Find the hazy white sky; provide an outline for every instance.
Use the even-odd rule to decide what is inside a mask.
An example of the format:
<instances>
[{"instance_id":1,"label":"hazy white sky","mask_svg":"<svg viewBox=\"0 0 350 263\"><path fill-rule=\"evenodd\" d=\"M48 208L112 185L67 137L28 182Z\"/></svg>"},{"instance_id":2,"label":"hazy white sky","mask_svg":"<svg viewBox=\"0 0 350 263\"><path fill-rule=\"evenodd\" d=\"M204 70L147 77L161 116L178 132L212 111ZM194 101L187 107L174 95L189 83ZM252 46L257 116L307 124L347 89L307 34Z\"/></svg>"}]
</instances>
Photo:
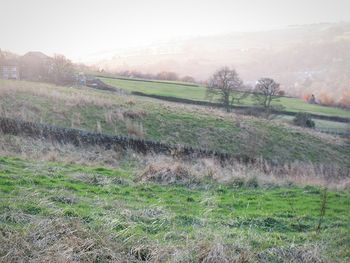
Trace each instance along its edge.
<instances>
[{"instance_id":1,"label":"hazy white sky","mask_svg":"<svg viewBox=\"0 0 350 263\"><path fill-rule=\"evenodd\" d=\"M61 53L75 60L81 59L87 55L103 51L112 50L134 46L142 46L154 42L186 36L208 35L238 31L247 31L278 28L293 24L350 21L350 0L185 0L41 0L0 0L0 48L22 54L31 50L40 50L50 55L54 53Z\"/></svg>"}]
</instances>

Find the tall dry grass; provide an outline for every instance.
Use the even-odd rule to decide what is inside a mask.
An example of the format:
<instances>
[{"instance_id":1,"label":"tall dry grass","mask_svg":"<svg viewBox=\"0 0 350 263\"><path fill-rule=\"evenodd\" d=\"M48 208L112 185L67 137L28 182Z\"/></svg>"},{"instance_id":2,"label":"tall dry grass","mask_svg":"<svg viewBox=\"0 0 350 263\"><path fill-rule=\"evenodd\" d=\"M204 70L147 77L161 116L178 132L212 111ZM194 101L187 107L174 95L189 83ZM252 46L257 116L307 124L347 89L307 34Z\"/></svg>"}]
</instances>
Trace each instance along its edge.
<instances>
[{"instance_id":1,"label":"tall dry grass","mask_svg":"<svg viewBox=\"0 0 350 263\"><path fill-rule=\"evenodd\" d=\"M256 234L245 240L239 237L234 243L227 244L216 237L212 238L209 233L200 233L193 240L188 239L177 245L165 245L158 242L145 239L135 239L123 240L119 238L115 231L108 231L108 225L103 229L96 229L88 228L77 218L70 219L61 217L53 218L45 218L35 217L30 219L22 231L11 230L0 226L1 231L0 238L0 262L45 262L49 263L66 262L107 262L122 263L131 262L138 263L145 262L154 263L159 262L180 263L191 262L214 263L268 263L272 260L284 263L294 262L307 263L327 263L322 254L322 244L297 246L293 245L286 247L276 247L264 250L258 253L254 253L249 242L263 238Z\"/></svg>"},{"instance_id":2,"label":"tall dry grass","mask_svg":"<svg viewBox=\"0 0 350 263\"><path fill-rule=\"evenodd\" d=\"M0 80L0 97L7 96L16 96L21 94L24 95L29 95L46 98L53 102L58 101L64 102L66 107L77 106L81 106L92 105L102 107L110 107L116 104L114 100L110 98L107 94L99 93L94 92L93 94L86 88L73 88L57 86L49 84L43 83L36 83L24 81L16 81Z\"/></svg>"},{"instance_id":3,"label":"tall dry grass","mask_svg":"<svg viewBox=\"0 0 350 263\"><path fill-rule=\"evenodd\" d=\"M157 155L153 154L143 155L128 149L127 150L116 147L111 149L107 149L97 146L76 147L70 144L61 144L44 140L38 140L30 138L1 134L0 139L0 154L6 156L16 156L27 159L81 164L86 165L102 165L112 167L117 167L123 162L131 162L138 165L134 168L139 171L134 181L140 182L151 181L163 184L187 184L185 185L197 184L209 180L220 183L235 186L243 186L241 185L266 187L275 186L305 185L326 186L332 189L344 189L350 187L350 179L349 168L339 166L330 164L316 164L300 162L295 162L283 165L273 165L263 160L254 164L245 164L235 161L231 161L223 162L213 158L204 158L184 159L173 156Z\"/></svg>"}]
</instances>

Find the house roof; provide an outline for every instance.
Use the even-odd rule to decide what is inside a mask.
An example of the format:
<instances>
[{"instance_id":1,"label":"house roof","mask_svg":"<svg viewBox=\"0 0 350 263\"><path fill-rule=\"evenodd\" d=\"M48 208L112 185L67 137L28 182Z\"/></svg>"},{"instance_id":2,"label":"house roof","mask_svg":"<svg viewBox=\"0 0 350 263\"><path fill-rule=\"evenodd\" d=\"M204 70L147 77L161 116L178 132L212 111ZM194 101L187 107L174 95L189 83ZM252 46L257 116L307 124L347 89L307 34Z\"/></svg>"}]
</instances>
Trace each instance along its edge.
<instances>
[{"instance_id":1,"label":"house roof","mask_svg":"<svg viewBox=\"0 0 350 263\"><path fill-rule=\"evenodd\" d=\"M50 57L41 52L37 51L31 51L29 52L28 52L21 57L23 58L30 57L34 58L43 59L47 59Z\"/></svg>"}]
</instances>

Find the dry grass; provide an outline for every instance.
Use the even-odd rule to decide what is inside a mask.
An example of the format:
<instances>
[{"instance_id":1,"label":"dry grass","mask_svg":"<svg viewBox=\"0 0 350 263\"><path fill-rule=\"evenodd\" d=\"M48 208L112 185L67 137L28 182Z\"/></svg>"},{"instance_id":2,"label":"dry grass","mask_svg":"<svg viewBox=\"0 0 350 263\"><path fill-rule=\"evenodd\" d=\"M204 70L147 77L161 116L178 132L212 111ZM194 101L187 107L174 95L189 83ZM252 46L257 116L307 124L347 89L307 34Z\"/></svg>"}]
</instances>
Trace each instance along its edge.
<instances>
[{"instance_id":1,"label":"dry grass","mask_svg":"<svg viewBox=\"0 0 350 263\"><path fill-rule=\"evenodd\" d=\"M49 84L35 82L35 83L23 81L9 81L3 82L2 80L0 87L0 96L16 96L20 94L29 94L35 96L47 98L51 101L64 101L66 107L76 106L80 106L91 105L103 107L110 107L115 105L115 101L111 99L106 95L95 96L91 95L87 89L82 89L62 87Z\"/></svg>"},{"instance_id":2,"label":"dry grass","mask_svg":"<svg viewBox=\"0 0 350 263\"><path fill-rule=\"evenodd\" d=\"M76 219L67 219L58 218L54 219L34 219L23 232L8 231L5 229L1 229L0 242L0 258L1 262L90 262L127 262L126 257L121 251L117 243L111 241L111 237L104 233L93 232L86 229L80 221Z\"/></svg>"},{"instance_id":3,"label":"dry grass","mask_svg":"<svg viewBox=\"0 0 350 263\"><path fill-rule=\"evenodd\" d=\"M131 120L126 120L126 122L125 122L128 135L131 136L139 137L140 138L144 138L145 134L145 132L142 123L138 122L130 121Z\"/></svg>"},{"instance_id":4,"label":"dry grass","mask_svg":"<svg viewBox=\"0 0 350 263\"><path fill-rule=\"evenodd\" d=\"M97 146L91 147L78 148L70 144L62 144L41 140L37 140L29 138L18 137L9 135L0 134L0 155L5 156L13 156L20 157L25 159L67 163L72 164L91 165L103 165L109 167L118 167L121 161L124 159L132 158L132 153L121 149L109 150Z\"/></svg>"},{"instance_id":5,"label":"dry grass","mask_svg":"<svg viewBox=\"0 0 350 263\"><path fill-rule=\"evenodd\" d=\"M322 245L315 245L311 246L290 247L284 248L273 248L262 252L257 255L258 262L271 262L272 257L275 261L283 263L295 262L314 263L324 263L328 262L321 255Z\"/></svg>"},{"instance_id":6,"label":"dry grass","mask_svg":"<svg viewBox=\"0 0 350 263\"><path fill-rule=\"evenodd\" d=\"M168 262L179 263L191 262L214 263L258 263L279 262L326 263L321 254L321 246L310 246L278 248L272 248L256 254L250 252L249 245L243 248L242 245L236 244L224 244L219 240L210 241L199 239L176 246L166 246L143 239L136 241L131 245L106 232L87 229L81 221L77 219L60 218L52 219L35 218L21 231L16 231L1 227L0 242L0 262L115 262Z\"/></svg>"},{"instance_id":7,"label":"dry grass","mask_svg":"<svg viewBox=\"0 0 350 263\"><path fill-rule=\"evenodd\" d=\"M180 183L183 184L190 184L207 180L212 180L220 183L234 185L260 186L267 187L275 185L280 186L297 185L306 186L304 185L326 186L332 189L345 189L350 187L350 180L349 169L329 164L322 164L316 165L311 163L295 162L283 165L273 166L263 160L253 165L247 165L234 161L223 163L215 159L209 158L200 158L189 160L185 160L174 157L161 155L144 155L128 150L117 148L107 150L101 147L95 146L76 147L70 144L62 144L46 141L7 135L0 135L0 155L17 156L27 159L50 161L88 165L103 165L109 167L117 167L123 162L132 162L137 164L135 168L140 171L136 179L143 182L150 181L166 184Z\"/></svg>"},{"instance_id":8,"label":"dry grass","mask_svg":"<svg viewBox=\"0 0 350 263\"><path fill-rule=\"evenodd\" d=\"M177 162L176 163L168 165L164 163L152 164L148 165L140 174L138 178L139 181L150 181L162 184L186 184L196 178L191 174L191 170L187 167Z\"/></svg>"},{"instance_id":9,"label":"dry grass","mask_svg":"<svg viewBox=\"0 0 350 263\"><path fill-rule=\"evenodd\" d=\"M202 158L194 160L183 160L165 156L148 156L139 161L147 167L138 175L138 180L143 181L151 181L164 184L185 183L190 184L200 182L204 180L212 180L221 183L236 186L262 187L298 185L303 186L307 185L324 186L334 189L346 189L350 187L350 179L349 170L335 165L323 165L325 164L316 165L309 163L295 162L281 166L272 166L262 160L256 164L248 165L233 161L224 163L214 159L206 158Z\"/></svg>"},{"instance_id":10,"label":"dry grass","mask_svg":"<svg viewBox=\"0 0 350 263\"><path fill-rule=\"evenodd\" d=\"M136 119L141 119L146 116L147 116L147 112L143 110L128 110L124 112L123 111L123 115L125 118Z\"/></svg>"}]
</instances>

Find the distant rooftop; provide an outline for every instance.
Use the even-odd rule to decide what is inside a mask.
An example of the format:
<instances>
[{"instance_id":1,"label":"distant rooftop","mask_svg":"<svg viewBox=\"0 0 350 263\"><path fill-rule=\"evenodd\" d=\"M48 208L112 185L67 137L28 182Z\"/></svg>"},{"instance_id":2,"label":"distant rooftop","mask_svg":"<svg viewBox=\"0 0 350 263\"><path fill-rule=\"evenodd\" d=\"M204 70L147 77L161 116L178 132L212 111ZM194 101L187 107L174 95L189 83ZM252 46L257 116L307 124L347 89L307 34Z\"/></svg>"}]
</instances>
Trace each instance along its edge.
<instances>
[{"instance_id":1,"label":"distant rooftop","mask_svg":"<svg viewBox=\"0 0 350 263\"><path fill-rule=\"evenodd\" d=\"M42 59L46 59L50 57L41 52L37 51L30 51L23 55L23 58L30 57L34 57Z\"/></svg>"}]
</instances>

